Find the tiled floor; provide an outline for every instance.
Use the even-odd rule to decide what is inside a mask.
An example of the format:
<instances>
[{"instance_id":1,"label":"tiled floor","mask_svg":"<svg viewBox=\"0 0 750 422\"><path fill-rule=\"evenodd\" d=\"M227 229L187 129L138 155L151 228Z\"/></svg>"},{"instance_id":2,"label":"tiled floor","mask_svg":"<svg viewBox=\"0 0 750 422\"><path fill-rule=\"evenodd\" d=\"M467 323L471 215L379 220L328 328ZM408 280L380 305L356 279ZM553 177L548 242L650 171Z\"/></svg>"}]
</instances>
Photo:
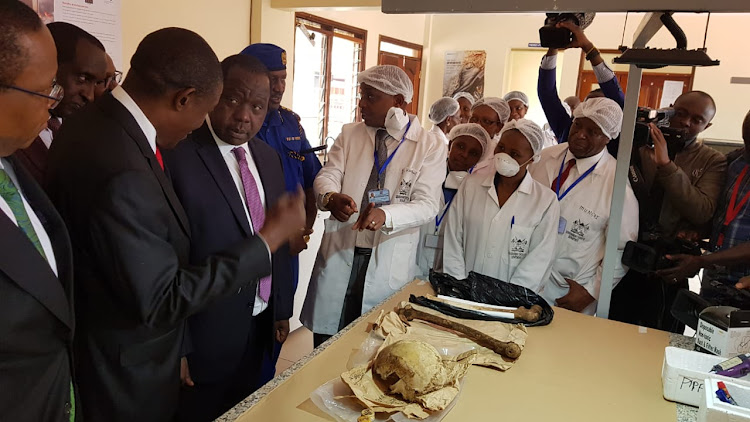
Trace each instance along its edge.
<instances>
[{"instance_id":1,"label":"tiled floor","mask_svg":"<svg viewBox=\"0 0 750 422\"><path fill-rule=\"evenodd\" d=\"M276 368L276 375L278 375L296 362L308 354L313 350L313 339L312 332L304 327L300 327L289 334L287 341L283 345Z\"/></svg>"}]
</instances>

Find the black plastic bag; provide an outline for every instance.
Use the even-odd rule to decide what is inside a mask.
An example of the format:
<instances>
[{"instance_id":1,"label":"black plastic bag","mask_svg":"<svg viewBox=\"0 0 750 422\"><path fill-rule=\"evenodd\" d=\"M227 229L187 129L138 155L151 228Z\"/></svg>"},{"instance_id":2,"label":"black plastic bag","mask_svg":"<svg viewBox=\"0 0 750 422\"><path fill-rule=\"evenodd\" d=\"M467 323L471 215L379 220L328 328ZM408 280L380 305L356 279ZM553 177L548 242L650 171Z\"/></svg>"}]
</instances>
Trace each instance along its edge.
<instances>
[{"instance_id":1,"label":"black plastic bag","mask_svg":"<svg viewBox=\"0 0 750 422\"><path fill-rule=\"evenodd\" d=\"M460 318L480 320L499 321L510 323L519 323L529 327L547 325L552 321L554 314L552 307L539 295L527 288L470 271L468 278L464 280L458 280L448 274L431 271L429 279L436 294L458 298L486 304L511 307L525 307L529 308L534 305L539 305L542 309L542 314L539 320L533 323L520 320L494 317L478 312L455 307L441 302L431 300L425 297L419 297L411 296L410 302L436 310L446 315Z\"/></svg>"}]
</instances>

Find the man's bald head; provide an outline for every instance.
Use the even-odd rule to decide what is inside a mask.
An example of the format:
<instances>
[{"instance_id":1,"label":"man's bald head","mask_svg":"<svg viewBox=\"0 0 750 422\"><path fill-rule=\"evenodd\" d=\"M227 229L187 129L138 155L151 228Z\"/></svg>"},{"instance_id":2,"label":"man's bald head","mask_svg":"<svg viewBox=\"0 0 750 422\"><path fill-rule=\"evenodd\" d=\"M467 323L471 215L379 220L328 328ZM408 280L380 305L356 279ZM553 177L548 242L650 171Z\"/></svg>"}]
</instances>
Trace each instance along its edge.
<instances>
[{"instance_id":1,"label":"man's bald head","mask_svg":"<svg viewBox=\"0 0 750 422\"><path fill-rule=\"evenodd\" d=\"M202 95L215 92L220 87L222 80L222 72L220 63L216 55L209 45L200 35L186 29L173 27L159 30L147 35L141 42L131 59L131 67L125 83L132 78L137 79L140 93L144 95L159 96L164 94L171 89L194 88L197 95Z\"/></svg>"},{"instance_id":2,"label":"man's bald head","mask_svg":"<svg viewBox=\"0 0 750 422\"><path fill-rule=\"evenodd\" d=\"M4 90L3 86L12 85L15 80L28 62L30 53L22 44L22 39L25 34L39 31L43 25L37 14L22 2L13 0L0 2L0 64L0 91Z\"/></svg>"}]
</instances>

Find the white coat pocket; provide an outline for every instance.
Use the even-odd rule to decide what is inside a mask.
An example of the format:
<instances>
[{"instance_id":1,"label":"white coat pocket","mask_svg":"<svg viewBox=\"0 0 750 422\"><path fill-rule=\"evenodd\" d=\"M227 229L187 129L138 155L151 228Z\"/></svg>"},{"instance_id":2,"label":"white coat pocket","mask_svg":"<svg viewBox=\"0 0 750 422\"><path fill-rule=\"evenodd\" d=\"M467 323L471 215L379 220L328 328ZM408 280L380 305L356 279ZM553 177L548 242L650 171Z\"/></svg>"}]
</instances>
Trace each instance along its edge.
<instances>
[{"instance_id":1,"label":"white coat pocket","mask_svg":"<svg viewBox=\"0 0 750 422\"><path fill-rule=\"evenodd\" d=\"M402 169L402 172L398 187L393 198L393 203L407 203L410 201L412 188L417 179L419 174L419 169L407 168Z\"/></svg>"},{"instance_id":2,"label":"white coat pocket","mask_svg":"<svg viewBox=\"0 0 750 422\"><path fill-rule=\"evenodd\" d=\"M509 240L510 244L508 245L509 255L509 261L513 269L529 254L530 242L534 227L526 227L518 225L514 225L511 229L511 235ZM509 272L512 274L512 270Z\"/></svg>"}]
</instances>

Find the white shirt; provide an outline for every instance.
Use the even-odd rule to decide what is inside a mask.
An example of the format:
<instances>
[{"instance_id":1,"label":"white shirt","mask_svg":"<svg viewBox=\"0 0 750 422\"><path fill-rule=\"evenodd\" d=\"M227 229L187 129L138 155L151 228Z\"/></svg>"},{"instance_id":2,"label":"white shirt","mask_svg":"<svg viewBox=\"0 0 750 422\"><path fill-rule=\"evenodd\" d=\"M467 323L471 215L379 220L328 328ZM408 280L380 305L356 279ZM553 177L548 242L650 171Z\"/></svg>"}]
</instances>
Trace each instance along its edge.
<instances>
[{"instance_id":1,"label":"white shirt","mask_svg":"<svg viewBox=\"0 0 750 422\"><path fill-rule=\"evenodd\" d=\"M596 164L594 171L579 182L560 202L560 215L564 221L560 223L564 228L563 233L558 235L558 248L551 275L541 295L552 304L558 298L568 293L568 285L565 279L571 279L582 285L594 298L598 299L602 273L602 264L604 255L616 165L616 159L609 154L606 149L594 156L578 160L560 189L560 195L564 192L583 174ZM626 188L622 222L616 261L614 285L618 283L627 270L621 263L621 258L626 242L637 240L639 220L638 204L629 182ZM563 161L567 163L574 156L568 150L568 144L565 143L542 150L541 161L531 166L532 176L545 186L550 186L560 173L560 168ZM596 300L584 312L593 314L596 308Z\"/></svg>"},{"instance_id":2,"label":"white shirt","mask_svg":"<svg viewBox=\"0 0 750 422\"><path fill-rule=\"evenodd\" d=\"M34 211L29 204L19 184L14 171L13 166L8 163L5 158L0 158L0 168L6 171L14 185L21 195L22 200L27 214L36 233L46 257L47 261L55 275L58 276L58 269L53 249L48 235L41 222ZM4 198L0 197L0 208L13 224L18 225L17 221L10 207Z\"/></svg>"},{"instance_id":3,"label":"white shirt","mask_svg":"<svg viewBox=\"0 0 750 422\"><path fill-rule=\"evenodd\" d=\"M128 93L119 84L112 92L112 96L122 104L130 113L136 121L146 138L154 154L156 150L156 139L157 133L154 126Z\"/></svg>"},{"instance_id":4,"label":"white shirt","mask_svg":"<svg viewBox=\"0 0 750 422\"><path fill-rule=\"evenodd\" d=\"M52 130L48 127L46 127L39 133L39 137L47 148L48 149L50 148L51 144L53 141L53 134ZM62 124L62 118L58 117L52 117L55 118Z\"/></svg>"},{"instance_id":5,"label":"white shirt","mask_svg":"<svg viewBox=\"0 0 750 422\"><path fill-rule=\"evenodd\" d=\"M243 204L243 208L252 233L255 233L251 217L248 208L241 176L239 164L232 150L239 146L230 144L219 139L213 129L209 118L207 118L208 127L215 141L231 175ZM257 166L246 142L238 147L245 149L248 166L257 186L262 205L266 210L266 203L265 194ZM253 310L253 316L257 316L268 307L268 303L264 301L260 296L259 291L260 286L257 284Z\"/></svg>"},{"instance_id":6,"label":"white shirt","mask_svg":"<svg viewBox=\"0 0 750 422\"><path fill-rule=\"evenodd\" d=\"M432 129L431 127L430 132L435 134L441 139L445 142L445 146L449 144L449 140L445 133L444 133L442 129L436 125L433 124Z\"/></svg>"},{"instance_id":7,"label":"white shirt","mask_svg":"<svg viewBox=\"0 0 750 422\"><path fill-rule=\"evenodd\" d=\"M445 272L459 279L464 279L472 271L529 288L536 292L540 291L544 280L549 277L555 254L560 208L552 191L536 181L527 173L519 186L501 208L494 183L495 171L494 167L484 167L466 178L459 189L447 218L443 256L443 267Z\"/></svg>"}]
</instances>

